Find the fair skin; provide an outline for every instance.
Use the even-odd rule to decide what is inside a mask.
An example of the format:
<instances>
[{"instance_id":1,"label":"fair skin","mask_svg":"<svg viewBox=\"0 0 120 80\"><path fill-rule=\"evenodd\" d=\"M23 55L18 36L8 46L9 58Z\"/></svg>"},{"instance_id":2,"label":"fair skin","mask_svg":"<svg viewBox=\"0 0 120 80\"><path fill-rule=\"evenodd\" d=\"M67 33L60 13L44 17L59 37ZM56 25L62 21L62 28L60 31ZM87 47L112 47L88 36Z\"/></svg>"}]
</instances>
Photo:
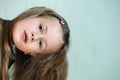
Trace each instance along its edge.
<instances>
[{"instance_id":1,"label":"fair skin","mask_svg":"<svg viewBox=\"0 0 120 80\"><path fill-rule=\"evenodd\" d=\"M12 33L13 39L13 41L17 48L24 52L25 52L25 54L33 55L40 54L49 53L53 53L57 51L61 46L63 44L62 35L63 32L62 31L61 26L59 22L60 21L55 18L49 17L38 17L34 18L29 18L22 20L19 21L14 25Z\"/></svg>"}]
</instances>

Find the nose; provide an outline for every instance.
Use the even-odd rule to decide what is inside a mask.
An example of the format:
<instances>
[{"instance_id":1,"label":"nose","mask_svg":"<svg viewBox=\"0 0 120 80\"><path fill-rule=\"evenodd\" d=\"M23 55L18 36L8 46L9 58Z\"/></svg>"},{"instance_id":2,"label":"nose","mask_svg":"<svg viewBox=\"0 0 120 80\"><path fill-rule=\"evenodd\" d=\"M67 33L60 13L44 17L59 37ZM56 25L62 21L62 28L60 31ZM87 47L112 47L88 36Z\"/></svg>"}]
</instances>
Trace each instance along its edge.
<instances>
[{"instance_id":1,"label":"nose","mask_svg":"<svg viewBox=\"0 0 120 80\"><path fill-rule=\"evenodd\" d=\"M41 34L33 32L31 34L31 41L35 41L40 39L41 38Z\"/></svg>"}]
</instances>

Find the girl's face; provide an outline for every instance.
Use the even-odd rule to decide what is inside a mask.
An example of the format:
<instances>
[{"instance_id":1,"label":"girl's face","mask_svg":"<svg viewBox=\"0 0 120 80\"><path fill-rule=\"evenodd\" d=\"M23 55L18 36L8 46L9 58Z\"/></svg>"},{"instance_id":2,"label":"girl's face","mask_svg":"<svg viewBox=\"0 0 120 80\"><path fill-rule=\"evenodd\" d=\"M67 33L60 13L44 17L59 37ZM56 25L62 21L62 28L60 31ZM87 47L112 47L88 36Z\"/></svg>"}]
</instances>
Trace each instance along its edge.
<instances>
[{"instance_id":1,"label":"girl's face","mask_svg":"<svg viewBox=\"0 0 120 80\"><path fill-rule=\"evenodd\" d=\"M12 33L13 39L13 41L17 48L24 52L26 53L24 54L35 55L38 53L44 54L45 53L53 53L57 51L61 46L63 43L62 36L62 32L63 34L61 26L59 22L56 18L48 17L41 17L37 18L29 18L19 21L14 25Z\"/></svg>"}]
</instances>

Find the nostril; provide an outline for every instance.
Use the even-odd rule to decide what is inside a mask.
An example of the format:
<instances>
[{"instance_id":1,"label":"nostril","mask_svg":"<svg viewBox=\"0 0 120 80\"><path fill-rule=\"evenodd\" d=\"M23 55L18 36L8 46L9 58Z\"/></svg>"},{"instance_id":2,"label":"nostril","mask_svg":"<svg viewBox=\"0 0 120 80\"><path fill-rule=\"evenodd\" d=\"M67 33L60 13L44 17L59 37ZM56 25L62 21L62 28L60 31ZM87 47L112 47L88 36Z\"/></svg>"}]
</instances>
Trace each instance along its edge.
<instances>
[{"instance_id":1,"label":"nostril","mask_svg":"<svg viewBox=\"0 0 120 80\"><path fill-rule=\"evenodd\" d=\"M34 36L33 32L32 35L33 36Z\"/></svg>"},{"instance_id":2,"label":"nostril","mask_svg":"<svg viewBox=\"0 0 120 80\"><path fill-rule=\"evenodd\" d=\"M34 41L34 38L32 38L32 41Z\"/></svg>"},{"instance_id":3,"label":"nostril","mask_svg":"<svg viewBox=\"0 0 120 80\"><path fill-rule=\"evenodd\" d=\"M33 42L35 39L35 33L33 31L31 34L31 41Z\"/></svg>"}]
</instances>

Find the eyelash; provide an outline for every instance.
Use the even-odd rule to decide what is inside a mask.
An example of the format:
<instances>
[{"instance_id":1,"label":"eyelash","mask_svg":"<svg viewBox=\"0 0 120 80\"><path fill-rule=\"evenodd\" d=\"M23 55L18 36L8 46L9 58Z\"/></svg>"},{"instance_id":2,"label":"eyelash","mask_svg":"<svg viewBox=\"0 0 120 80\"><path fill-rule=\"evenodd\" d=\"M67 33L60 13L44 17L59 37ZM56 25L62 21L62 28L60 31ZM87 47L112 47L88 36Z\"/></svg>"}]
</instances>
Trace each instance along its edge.
<instances>
[{"instance_id":1,"label":"eyelash","mask_svg":"<svg viewBox=\"0 0 120 80\"><path fill-rule=\"evenodd\" d=\"M40 23L39 28L39 29L42 34L43 30L43 27ZM40 39L39 46L42 47L42 41Z\"/></svg>"},{"instance_id":2,"label":"eyelash","mask_svg":"<svg viewBox=\"0 0 120 80\"><path fill-rule=\"evenodd\" d=\"M39 28L40 32L43 32L43 27L40 23Z\"/></svg>"},{"instance_id":3,"label":"eyelash","mask_svg":"<svg viewBox=\"0 0 120 80\"><path fill-rule=\"evenodd\" d=\"M40 39L39 46L42 47L42 41Z\"/></svg>"}]
</instances>

